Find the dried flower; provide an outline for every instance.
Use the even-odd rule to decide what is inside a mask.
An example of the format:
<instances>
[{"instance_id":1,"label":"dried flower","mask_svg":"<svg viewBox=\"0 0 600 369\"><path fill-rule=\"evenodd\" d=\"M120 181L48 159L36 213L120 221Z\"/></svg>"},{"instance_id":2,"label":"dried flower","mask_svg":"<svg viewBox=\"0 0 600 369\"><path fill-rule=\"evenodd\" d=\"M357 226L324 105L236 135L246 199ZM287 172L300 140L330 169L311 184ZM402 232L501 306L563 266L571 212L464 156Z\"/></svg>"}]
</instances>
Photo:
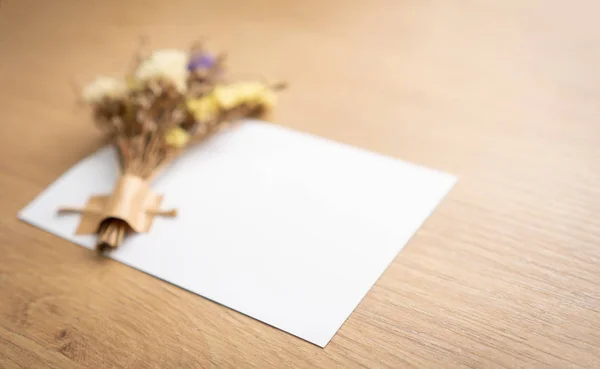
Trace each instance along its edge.
<instances>
[{"instance_id":1,"label":"dried flower","mask_svg":"<svg viewBox=\"0 0 600 369\"><path fill-rule=\"evenodd\" d=\"M118 154L119 166L123 177L134 178L137 183L144 183L144 187L172 161L193 139L203 139L218 131L229 121L264 113L275 105L275 91L281 89L281 84L272 86L257 82L245 82L230 84L223 84L223 56L214 57L196 49L190 55L182 50L158 50L138 65L137 69L122 80L101 76L83 90L83 96L92 106L96 122L103 127L108 127ZM107 212L98 228L99 246L119 247L126 233L131 231L130 221L138 216L135 209L129 209L132 213L125 218L116 218ZM110 197L110 203L119 203L121 193L117 189ZM146 212L150 211L155 215L168 214L149 207ZM87 215L85 208L82 212L84 219Z\"/></svg>"},{"instance_id":2,"label":"dried flower","mask_svg":"<svg viewBox=\"0 0 600 369\"><path fill-rule=\"evenodd\" d=\"M187 67L188 61L188 56L184 51L166 49L154 52L151 57L142 62L136 71L135 76L138 80L145 82L154 79L163 79L174 84L179 91L183 93L186 91L187 85L188 71Z\"/></svg>"},{"instance_id":3,"label":"dried flower","mask_svg":"<svg viewBox=\"0 0 600 369\"><path fill-rule=\"evenodd\" d=\"M105 98L112 98L117 99L123 97L127 92L127 87L124 82L115 78L103 76L99 76L91 83L83 89L82 94L85 101L92 104L98 103Z\"/></svg>"},{"instance_id":4,"label":"dried flower","mask_svg":"<svg viewBox=\"0 0 600 369\"><path fill-rule=\"evenodd\" d=\"M217 86L213 93L219 105L224 109L229 109L242 104L264 107L266 109L271 109L274 105L276 101L276 97L272 89L268 86L264 84L256 82L242 82L224 86Z\"/></svg>"},{"instance_id":5,"label":"dried flower","mask_svg":"<svg viewBox=\"0 0 600 369\"><path fill-rule=\"evenodd\" d=\"M128 75L125 80L126 80L126 84L127 88L131 91L135 91L140 90L143 86L140 80L136 79L137 78L133 75Z\"/></svg>"},{"instance_id":6,"label":"dried flower","mask_svg":"<svg viewBox=\"0 0 600 369\"><path fill-rule=\"evenodd\" d=\"M212 67L216 64L216 59L214 56L206 54L199 54L193 56L190 60L187 67L190 72L199 69L203 68L204 69L208 69Z\"/></svg>"},{"instance_id":7,"label":"dried flower","mask_svg":"<svg viewBox=\"0 0 600 369\"><path fill-rule=\"evenodd\" d=\"M219 111L219 106L213 94L208 94L203 97L195 99L188 99L186 103L188 111L190 112L196 121L203 122L208 121L215 118Z\"/></svg>"},{"instance_id":8,"label":"dried flower","mask_svg":"<svg viewBox=\"0 0 600 369\"><path fill-rule=\"evenodd\" d=\"M190 138L190 134L185 130L179 127L175 127L166 132L165 138L165 142L170 146L179 149L184 147L188 143Z\"/></svg>"}]
</instances>

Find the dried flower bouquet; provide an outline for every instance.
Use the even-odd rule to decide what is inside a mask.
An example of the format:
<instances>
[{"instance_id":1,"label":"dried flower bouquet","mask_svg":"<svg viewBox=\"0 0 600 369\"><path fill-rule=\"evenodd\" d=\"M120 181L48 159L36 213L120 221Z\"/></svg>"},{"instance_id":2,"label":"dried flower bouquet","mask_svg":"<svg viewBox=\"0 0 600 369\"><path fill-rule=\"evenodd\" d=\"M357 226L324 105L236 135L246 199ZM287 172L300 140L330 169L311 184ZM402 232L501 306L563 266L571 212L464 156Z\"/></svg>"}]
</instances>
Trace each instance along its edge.
<instances>
[{"instance_id":1,"label":"dried flower bouquet","mask_svg":"<svg viewBox=\"0 0 600 369\"><path fill-rule=\"evenodd\" d=\"M178 50L157 50L147 57L137 56L134 69L123 79L100 77L83 89L83 99L92 106L95 122L109 134L118 154L120 175L111 195L92 196L83 209L63 208L59 212L76 212L82 215L76 234L98 233L98 247L102 249L119 247L129 232L148 232L155 216L176 216L176 210L160 210L161 197L151 190L150 181L193 141L204 139L234 120L247 117L262 117L272 109L275 103L277 90L282 89L283 85L270 85L256 81L227 83L224 78L224 57L211 55L196 45L189 52Z\"/></svg>"}]
</instances>

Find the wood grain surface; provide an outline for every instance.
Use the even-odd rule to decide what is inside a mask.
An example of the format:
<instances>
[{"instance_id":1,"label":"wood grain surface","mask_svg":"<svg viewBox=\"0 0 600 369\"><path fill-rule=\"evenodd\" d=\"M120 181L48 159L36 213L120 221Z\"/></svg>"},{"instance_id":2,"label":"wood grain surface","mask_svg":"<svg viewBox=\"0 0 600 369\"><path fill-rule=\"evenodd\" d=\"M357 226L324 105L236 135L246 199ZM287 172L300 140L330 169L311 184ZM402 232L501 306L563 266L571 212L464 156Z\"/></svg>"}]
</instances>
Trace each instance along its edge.
<instances>
[{"instance_id":1,"label":"wood grain surface","mask_svg":"<svg viewBox=\"0 0 600 369\"><path fill-rule=\"evenodd\" d=\"M598 1L510 0L235 1L3 0L0 7L0 367L7 368L336 368L500 368L599 368L600 362L600 34ZM126 68L141 34L149 37L152 47L183 47L202 37L215 49L229 51L234 76L287 80L291 87L282 98L276 117L279 124L456 174L461 182L399 255L325 349L320 348L219 305L17 221L16 213L67 169L102 144L86 110L77 110L71 82L84 83L99 73L119 75Z\"/></svg>"}]
</instances>

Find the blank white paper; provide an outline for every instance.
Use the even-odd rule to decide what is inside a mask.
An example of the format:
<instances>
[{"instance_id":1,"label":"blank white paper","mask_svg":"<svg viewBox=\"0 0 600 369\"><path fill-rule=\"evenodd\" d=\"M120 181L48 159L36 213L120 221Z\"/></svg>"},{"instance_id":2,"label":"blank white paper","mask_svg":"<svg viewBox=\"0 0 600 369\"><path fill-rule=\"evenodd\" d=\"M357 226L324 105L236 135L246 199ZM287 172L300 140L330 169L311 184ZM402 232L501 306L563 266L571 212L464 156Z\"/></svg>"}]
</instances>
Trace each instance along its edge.
<instances>
[{"instance_id":1,"label":"blank white paper","mask_svg":"<svg viewBox=\"0 0 600 369\"><path fill-rule=\"evenodd\" d=\"M157 179L153 186L156 192L164 195L163 208L178 208L179 216L173 219L156 217L150 233L130 236L121 247L109 255L116 260L212 300L320 346L325 346L399 252L452 187L457 179L451 175L281 127L259 122L246 122L237 128L220 134L190 149ZM83 206L91 194L109 194L117 177L115 155L111 148L105 148L78 163L20 212L20 219L91 250L95 244L95 236L74 236L79 220L79 215L56 215L60 206Z\"/></svg>"}]
</instances>

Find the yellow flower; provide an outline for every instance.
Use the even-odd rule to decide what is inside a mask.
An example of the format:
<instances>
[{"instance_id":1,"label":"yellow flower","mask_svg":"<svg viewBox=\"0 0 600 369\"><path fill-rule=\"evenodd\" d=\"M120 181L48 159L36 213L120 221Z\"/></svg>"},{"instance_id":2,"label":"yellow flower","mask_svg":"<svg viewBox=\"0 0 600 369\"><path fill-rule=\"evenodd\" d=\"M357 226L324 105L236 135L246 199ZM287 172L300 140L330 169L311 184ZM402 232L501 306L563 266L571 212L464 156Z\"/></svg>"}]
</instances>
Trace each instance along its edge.
<instances>
[{"instance_id":1,"label":"yellow flower","mask_svg":"<svg viewBox=\"0 0 600 369\"><path fill-rule=\"evenodd\" d=\"M166 143L170 146L177 148L183 148L188 142L190 138L190 134L180 127L176 127L171 129L166 133L165 138Z\"/></svg>"},{"instance_id":2,"label":"yellow flower","mask_svg":"<svg viewBox=\"0 0 600 369\"><path fill-rule=\"evenodd\" d=\"M215 98L213 95L208 95L198 99L188 99L186 102L187 108L192 114L197 121L207 121L212 119L218 114L219 107Z\"/></svg>"},{"instance_id":3,"label":"yellow flower","mask_svg":"<svg viewBox=\"0 0 600 369\"><path fill-rule=\"evenodd\" d=\"M273 107L276 101L276 94L267 86L258 82L242 82L224 86L217 86L213 93L218 104L224 109L231 109L243 104L247 104L251 105L260 106L266 109L269 109Z\"/></svg>"},{"instance_id":4,"label":"yellow flower","mask_svg":"<svg viewBox=\"0 0 600 369\"><path fill-rule=\"evenodd\" d=\"M236 88L236 85L230 85L228 86L218 86L214 89L212 94L218 104L222 109L227 110L234 108L240 104L240 96L239 92Z\"/></svg>"}]
</instances>

